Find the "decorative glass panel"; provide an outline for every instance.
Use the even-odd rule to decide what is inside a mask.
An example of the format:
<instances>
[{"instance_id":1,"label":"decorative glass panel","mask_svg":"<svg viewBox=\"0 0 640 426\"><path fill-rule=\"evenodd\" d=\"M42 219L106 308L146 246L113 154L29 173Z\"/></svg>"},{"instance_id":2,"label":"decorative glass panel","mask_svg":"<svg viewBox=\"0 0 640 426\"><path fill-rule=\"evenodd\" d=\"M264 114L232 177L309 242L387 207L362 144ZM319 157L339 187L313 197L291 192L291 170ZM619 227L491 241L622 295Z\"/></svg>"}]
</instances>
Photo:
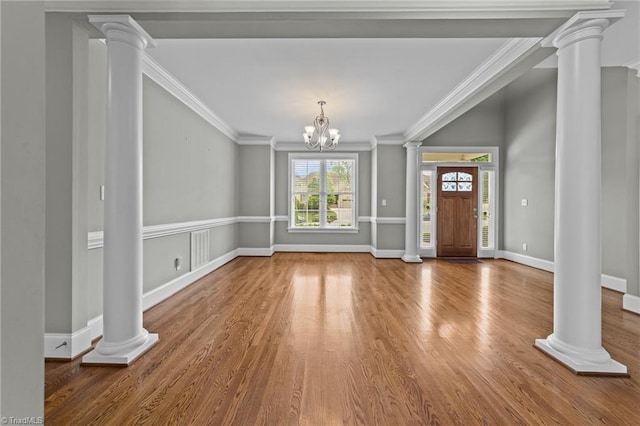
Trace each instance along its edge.
<instances>
[{"instance_id":1,"label":"decorative glass panel","mask_svg":"<svg viewBox=\"0 0 640 426\"><path fill-rule=\"evenodd\" d=\"M472 183L470 182L458 182L458 191L463 191L465 192L472 191Z\"/></svg>"},{"instance_id":2,"label":"decorative glass panel","mask_svg":"<svg viewBox=\"0 0 640 426\"><path fill-rule=\"evenodd\" d=\"M451 191L456 191L456 183L454 182L443 182L442 185L442 190L450 192Z\"/></svg>"},{"instance_id":3,"label":"decorative glass panel","mask_svg":"<svg viewBox=\"0 0 640 426\"><path fill-rule=\"evenodd\" d=\"M463 182L470 182L473 180L473 176L471 174L462 172L458 172L458 176L457 180Z\"/></svg>"},{"instance_id":4,"label":"decorative glass panel","mask_svg":"<svg viewBox=\"0 0 640 426\"><path fill-rule=\"evenodd\" d=\"M455 182L456 180L456 172L448 172L450 173L445 173L442 178L442 181L445 182ZM443 188L444 190L444 185Z\"/></svg>"},{"instance_id":5,"label":"decorative glass panel","mask_svg":"<svg viewBox=\"0 0 640 426\"><path fill-rule=\"evenodd\" d=\"M421 174L421 197L422 201L421 218L421 248L429 248L433 247L432 238L432 225L431 212L432 194L431 192L433 172L429 170L424 170Z\"/></svg>"},{"instance_id":6,"label":"decorative glass panel","mask_svg":"<svg viewBox=\"0 0 640 426\"><path fill-rule=\"evenodd\" d=\"M491 190L492 186L493 174L495 172L489 171L483 171L481 174L481 198L482 202L481 211L481 246L485 249L489 249L493 247L493 226L491 218L491 203L493 202Z\"/></svg>"}]
</instances>

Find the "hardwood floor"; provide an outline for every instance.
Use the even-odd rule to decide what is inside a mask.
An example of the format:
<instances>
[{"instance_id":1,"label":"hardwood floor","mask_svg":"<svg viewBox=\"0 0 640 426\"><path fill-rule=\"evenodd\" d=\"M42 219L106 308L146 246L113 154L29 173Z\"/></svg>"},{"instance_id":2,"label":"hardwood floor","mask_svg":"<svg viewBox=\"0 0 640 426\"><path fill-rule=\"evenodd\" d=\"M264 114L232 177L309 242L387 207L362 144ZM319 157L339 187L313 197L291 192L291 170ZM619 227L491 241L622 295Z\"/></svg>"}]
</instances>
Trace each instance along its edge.
<instances>
[{"instance_id":1,"label":"hardwood floor","mask_svg":"<svg viewBox=\"0 0 640 426\"><path fill-rule=\"evenodd\" d=\"M622 294L603 289L603 344L613 358L628 366L631 378L577 376L533 347L534 338L546 337L552 330L552 277L549 273L501 260L488 260L478 264L454 264L444 260L428 260L421 264L406 264L399 260L377 260L368 254L277 253L272 257L248 257L236 259L144 314L145 328L160 335L160 342L128 368L80 366L80 359L68 363L46 362L45 420L47 425L122 424L235 424L239 425L424 424L519 424L608 425L640 424L640 316L620 310Z\"/></svg>"}]
</instances>

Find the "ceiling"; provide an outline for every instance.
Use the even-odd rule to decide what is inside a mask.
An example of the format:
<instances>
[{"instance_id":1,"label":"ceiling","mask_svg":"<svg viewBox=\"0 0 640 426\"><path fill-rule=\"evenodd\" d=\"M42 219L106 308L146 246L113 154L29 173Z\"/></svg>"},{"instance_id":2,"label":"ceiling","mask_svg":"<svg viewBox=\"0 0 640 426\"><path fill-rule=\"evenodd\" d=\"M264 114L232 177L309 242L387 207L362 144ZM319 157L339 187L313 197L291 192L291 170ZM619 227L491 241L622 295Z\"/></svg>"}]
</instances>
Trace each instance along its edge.
<instances>
[{"instance_id":1,"label":"ceiling","mask_svg":"<svg viewBox=\"0 0 640 426\"><path fill-rule=\"evenodd\" d=\"M239 134L273 136L279 142L293 142L302 140L303 127L310 124L319 112L317 101L326 100L325 113L331 120L331 126L340 129L342 142L368 142L372 136L399 135L415 122L507 40L501 39L212 39L206 40L159 40L156 48L147 52L187 87Z\"/></svg>"},{"instance_id":2,"label":"ceiling","mask_svg":"<svg viewBox=\"0 0 640 426\"><path fill-rule=\"evenodd\" d=\"M310 124L319 112L317 101L326 100L325 113L331 120L331 126L341 130L341 144L370 141L372 137L396 136L405 133L467 77L506 43L509 38L370 38L370 28L367 38L262 38L157 38L157 47L146 51L154 60L172 74L238 135L274 137L277 142L302 142L303 127ZM607 30L603 50L603 65L627 65L630 58L640 59L638 43L638 2L618 2L615 7L629 9L628 16ZM216 28L215 23L194 22L193 29ZM144 25L155 29L154 25L168 24L153 17ZM554 66L554 58L543 61L542 66Z\"/></svg>"}]
</instances>

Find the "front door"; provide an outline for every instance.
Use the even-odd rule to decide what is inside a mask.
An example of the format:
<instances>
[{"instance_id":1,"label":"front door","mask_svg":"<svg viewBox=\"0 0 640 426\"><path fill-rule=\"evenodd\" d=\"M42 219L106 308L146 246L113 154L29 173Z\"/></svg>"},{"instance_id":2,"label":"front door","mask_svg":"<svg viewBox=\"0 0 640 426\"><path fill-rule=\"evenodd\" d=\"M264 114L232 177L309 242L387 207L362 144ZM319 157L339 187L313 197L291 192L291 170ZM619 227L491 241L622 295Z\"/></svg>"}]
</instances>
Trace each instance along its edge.
<instances>
[{"instance_id":1,"label":"front door","mask_svg":"<svg viewBox=\"0 0 640 426\"><path fill-rule=\"evenodd\" d=\"M438 167L437 196L437 257L475 257L477 253L477 220L478 216L477 185L477 168L473 167Z\"/></svg>"}]
</instances>

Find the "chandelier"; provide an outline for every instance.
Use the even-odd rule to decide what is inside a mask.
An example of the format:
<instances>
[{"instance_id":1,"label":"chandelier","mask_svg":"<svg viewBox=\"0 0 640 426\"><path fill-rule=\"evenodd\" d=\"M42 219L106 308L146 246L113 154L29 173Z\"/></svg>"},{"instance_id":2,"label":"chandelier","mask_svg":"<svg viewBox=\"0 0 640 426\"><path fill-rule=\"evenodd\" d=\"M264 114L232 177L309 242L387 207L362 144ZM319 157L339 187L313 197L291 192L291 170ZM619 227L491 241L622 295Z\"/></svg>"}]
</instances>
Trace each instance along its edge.
<instances>
[{"instance_id":1,"label":"chandelier","mask_svg":"<svg viewBox=\"0 0 640 426\"><path fill-rule=\"evenodd\" d=\"M340 136L338 129L328 129L329 125L329 118L324 115L323 106L327 103L324 101L319 101L320 109L320 115L316 117L313 123L313 126L305 126L305 132L303 135L305 141L305 145L309 150L313 150L319 147L320 151L334 150L338 143ZM312 140L315 130L317 137ZM327 136L327 130L329 135Z\"/></svg>"}]
</instances>

